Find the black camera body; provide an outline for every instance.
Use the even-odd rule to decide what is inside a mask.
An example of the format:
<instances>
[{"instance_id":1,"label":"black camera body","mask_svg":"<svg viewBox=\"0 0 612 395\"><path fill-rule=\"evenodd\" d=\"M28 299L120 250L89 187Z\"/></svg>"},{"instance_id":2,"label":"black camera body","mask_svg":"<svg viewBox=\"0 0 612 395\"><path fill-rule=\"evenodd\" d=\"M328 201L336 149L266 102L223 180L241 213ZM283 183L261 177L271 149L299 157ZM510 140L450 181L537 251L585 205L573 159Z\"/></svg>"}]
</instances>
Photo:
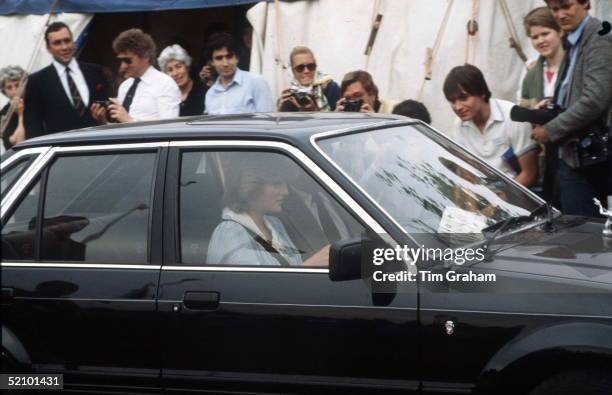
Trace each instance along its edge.
<instances>
[{"instance_id":1,"label":"black camera body","mask_svg":"<svg viewBox=\"0 0 612 395\"><path fill-rule=\"evenodd\" d=\"M347 112L359 112L363 104L363 100L361 99L357 99L359 100L346 100L343 106L344 110L342 111Z\"/></svg>"},{"instance_id":2,"label":"black camera body","mask_svg":"<svg viewBox=\"0 0 612 395\"><path fill-rule=\"evenodd\" d=\"M528 122L534 124L543 125L550 121L563 112L563 108L558 105L551 103L545 109L529 109L516 105L511 109L510 116L513 121L518 122Z\"/></svg>"},{"instance_id":3,"label":"black camera body","mask_svg":"<svg viewBox=\"0 0 612 395\"><path fill-rule=\"evenodd\" d=\"M305 106L310 104L312 100L308 98L312 94L310 89L291 89L290 94L296 99L297 103L301 106Z\"/></svg>"},{"instance_id":4,"label":"black camera body","mask_svg":"<svg viewBox=\"0 0 612 395\"><path fill-rule=\"evenodd\" d=\"M566 143L569 147L571 163L567 163L574 168L583 168L605 162L610 158L609 136L609 132L607 128L593 124L586 128L579 136L569 139ZM510 116L513 121L520 122L528 122L533 124L544 125L553 119L564 111L561 107L555 104L550 104L547 108L534 110L525 108L518 106L514 106L511 110Z\"/></svg>"}]
</instances>

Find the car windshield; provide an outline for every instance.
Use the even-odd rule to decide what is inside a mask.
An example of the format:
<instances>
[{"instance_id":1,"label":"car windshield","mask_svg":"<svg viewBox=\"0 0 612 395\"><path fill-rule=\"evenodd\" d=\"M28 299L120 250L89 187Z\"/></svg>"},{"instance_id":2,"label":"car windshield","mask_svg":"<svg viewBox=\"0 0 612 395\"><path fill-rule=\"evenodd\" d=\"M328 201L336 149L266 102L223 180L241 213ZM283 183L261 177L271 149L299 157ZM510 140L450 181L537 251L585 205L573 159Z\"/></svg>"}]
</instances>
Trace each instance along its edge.
<instances>
[{"instance_id":1,"label":"car windshield","mask_svg":"<svg viewBox=\"0 0 612 395\"><path fill-rule=\"evenodd\" d=\"M401 126L322 138L316 142L324 153L391 216L409 234L480 234L482 229L511 217L528 215L544 203L525 190L482 163L467 152L426 126L419 124Z\"/></svg>"}]
</instances>

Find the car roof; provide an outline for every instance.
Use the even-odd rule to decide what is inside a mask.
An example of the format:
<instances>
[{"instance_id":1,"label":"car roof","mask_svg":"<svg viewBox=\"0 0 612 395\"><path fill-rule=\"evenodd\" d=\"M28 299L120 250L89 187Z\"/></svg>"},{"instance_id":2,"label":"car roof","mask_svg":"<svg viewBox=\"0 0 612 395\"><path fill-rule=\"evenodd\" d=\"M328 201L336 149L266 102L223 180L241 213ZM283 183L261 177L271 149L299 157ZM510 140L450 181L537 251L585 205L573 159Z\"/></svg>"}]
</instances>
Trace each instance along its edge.
<instances>
[{"instance_id":1,"label":"car roof","mask_svg":"<svg viewBox=\"0 0 612 395\"><path fill-rule=\"evenodd\" d=\"M372 113L262 113L215 116L213 115L186 117L160 121L139 122L127 124L113 124L58 133L51 134L27 140L13 148L17 150L38 146L86 144L103 144L173 140L184 140L204 138L231 139L272 139L303 143L307 142L312 135L323 132L338 131L348 131L392 124L406 124L415 120L401 116Z\"/></svg>"}]
</instances>

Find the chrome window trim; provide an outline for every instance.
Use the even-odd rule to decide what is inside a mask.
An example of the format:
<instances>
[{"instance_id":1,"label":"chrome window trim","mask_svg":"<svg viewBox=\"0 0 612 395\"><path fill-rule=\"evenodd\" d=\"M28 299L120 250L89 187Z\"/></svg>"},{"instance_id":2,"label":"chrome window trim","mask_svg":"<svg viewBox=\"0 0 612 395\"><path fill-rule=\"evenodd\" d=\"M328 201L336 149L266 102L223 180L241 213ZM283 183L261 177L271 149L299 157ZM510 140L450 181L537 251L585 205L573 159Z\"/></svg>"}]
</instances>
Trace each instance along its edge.
<instances>
[{"instance_id":1,"label":"chrome window trim","mask_svg":"<svg viewBox=\"0 0 612 395\"><path fill-rule=\"evenodd\" d=\"M36 160L14 185L10 192L6 195L2 201L0 212L0 217L2 221L13 205L19 193L34 177L38 175L43 167L54 157L59 153L74 152L101 151L132 150L137 150L155 148L167 147L170 143L164 140L163 142L143 143L119 144L88 145L64 147L51 147L33 148L33 150L42 149L46 151L35 159ZM12 159L16 154L8 159Z\"/></svg>"},{"instance_id":2,"label":"chrome window trim","mask_svg":"<svg viewBox=\"0 0 612 395\"><path fill-rule=\"evenodd\" d=\"M89 145L75 146L59 147L55 147L56 152L69 152L92 151L117 150L133 150L153 148L167 147L170 143L167 141L160 141L162 142L140 143L112 144L104 145Z\"/></svg>"},{"instance_id":3,"label":"chrome window trim","mask_svg":"<svg viewBox=\"0 0 612 395\"><path fill-rule=\"evenodd\" d=\"M371 216L312 160L301 151L295 147L283 142L263 141L235 140L210 140L208 141L178 141L170 143L170 147L193 148L203 147L212 148L216 147L249 148L275 148L286 152L307 168L314 173L318 180L326 186L344 203L373 231L379 234L385 233L384 228Z\"/></svg>"},{"instance_id":4,"label":"chrome window trim","mask_svg":"<svg viewBox=\"0 0 612 395\"><path fill-rule=\"evenodd\" d=\"M37 262L1 262L0 267L16 267L39 268L83 268L126 269L149 270L161 270L161 265L122 264L104 264L94 263L90 264L86 263L76 263L54 262L47 262L43 263Z\"/></svg>"},{"instance_id":5,"label":"chrome window trim","mask_svg":"<svg viewBox=\"0 0 612 395\"><path fill-rule=\"evenodd\" d=\"M275 268L277 267L239 266L237 265L232 267L224 266L181 266L163 266L161 270L164 271L204 271L227 272L258 272L293 273L297 272L302 273L315 273L328 274L329 270L326 268L319 268L281 267Z\"/></svg>"},{"instance_id":6,"label":"chrome window trim","mask_svg":"<svg viewBox=\"0 0 612 395\"><path fill-rule=\"evenodd\" d=\"M15 183L9 192L5 195L0 204L0 217L2 221L4 221L6 213L10 210L16 199L25 186L37 175L45 164L46 164L53 154L53 147L41 147L41 151L34 161ZM28 151L27 149L22 152Z\"/></svg>"},{"instance_id":7,"label":"chrome window trim","mask_svg":"<svg viewBox=\"0 0 612 395\"><path fill-rule=\"evenodd\" d=\"M0 169L4 170L4 168L10 165L24 156L35 154L40 154L48 151L51 147L38 147L34 148L30 148L18 151L6 160L0 163Z\"/></svg>"}]
</instances>

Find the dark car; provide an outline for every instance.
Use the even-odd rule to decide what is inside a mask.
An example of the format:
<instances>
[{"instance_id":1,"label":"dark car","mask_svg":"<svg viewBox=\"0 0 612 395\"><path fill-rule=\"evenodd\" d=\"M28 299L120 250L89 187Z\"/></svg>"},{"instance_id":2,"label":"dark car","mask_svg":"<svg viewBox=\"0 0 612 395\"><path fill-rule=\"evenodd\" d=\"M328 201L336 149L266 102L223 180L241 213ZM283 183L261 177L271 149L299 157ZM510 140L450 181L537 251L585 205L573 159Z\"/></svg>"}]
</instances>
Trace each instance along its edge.
<instances>
[{"instance_id":1,"label":"dark car","mask_svg":"<svg viewBox=\"0 0 612 395\"><path fill-rule=\"evenodd\" d=\"M423 123L401 117L363 114L299 114L204 117L80 130L33 139L16 146L2 157L2 372L63 374L64 388L83 392L134 393L194 391L241 393L405 393L612 394L612 239L602 236L604 220L564 216L534 195ZM455 255L469 246L479 252L478 260L392 255L404 251L440 249ZM372 261L384 251L391 251L382 264Z\"/></svg>"}]
</instances>

